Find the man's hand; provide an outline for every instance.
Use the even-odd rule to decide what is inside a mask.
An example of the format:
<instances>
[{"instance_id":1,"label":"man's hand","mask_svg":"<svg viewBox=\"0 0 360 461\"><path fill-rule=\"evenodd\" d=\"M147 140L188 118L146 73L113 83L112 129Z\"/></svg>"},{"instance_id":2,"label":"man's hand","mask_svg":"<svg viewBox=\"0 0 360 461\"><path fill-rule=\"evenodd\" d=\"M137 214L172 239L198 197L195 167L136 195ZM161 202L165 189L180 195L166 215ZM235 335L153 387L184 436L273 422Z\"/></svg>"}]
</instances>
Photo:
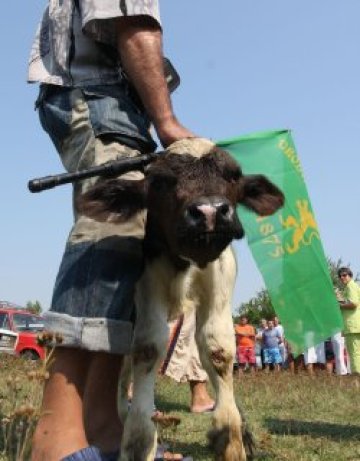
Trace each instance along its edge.
<instances>
[{"instance_id":1,"label":"man's hand","mask_svg":"<svg viewBox=\"0 0 360 461\"><path fill-rule=\"evenodd\" d=\"M164 148L165 148L174 142L181 139L188 138L192 138L196 136L189 130L178 122L174 115L173 120L165 120L156 127L155 128L158 136Z\"/></svg>"},{"instance_id":2,"label":"man's hand","mask_svg":"<svg viewBox=\"0 0 360 461\"><path fill-rule=\"evenodd\" d=\"M353 303L349 301L343 301L339 303L340 309L348 310L352 310L356 309L357 306Z\"/></svg>"}]
</instances>

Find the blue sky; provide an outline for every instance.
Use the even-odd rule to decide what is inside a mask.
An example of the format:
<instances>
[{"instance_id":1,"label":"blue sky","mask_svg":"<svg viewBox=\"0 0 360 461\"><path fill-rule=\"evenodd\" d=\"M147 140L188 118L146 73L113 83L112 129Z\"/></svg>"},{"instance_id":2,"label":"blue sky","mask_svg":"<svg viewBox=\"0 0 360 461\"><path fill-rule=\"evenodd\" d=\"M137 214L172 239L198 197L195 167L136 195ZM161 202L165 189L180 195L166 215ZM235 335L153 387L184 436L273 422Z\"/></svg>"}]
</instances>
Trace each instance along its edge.
<instances>
[{"instance_id":1,"label":"blue sky","mask_svg":"<svg viewBox=\"0 0 360 461\"><path fill-rule=\"evenodd\" d=\"M359 135L360 131L360 30L359 26L360 0L292 0L225 0L221 2L163 0L161 4L165 51L179 71L183 82L173 97L175 110L180 120L197 134L218 140L258 131L291 128L304 171L309 193L319 226L326 254L333 259L343 258L357 273L360 269L359 239L360 219L359 195L360 165ZM42 0L11 0L2 5L0 36L2 63L1 70L1 109L2 164L0 186L1 233L0 298L20 304L36 299L46 308L50 303L52 288L68 231L72 220L70 187L66 186L33 196L27 190L27 182L30 178L61 172L62 168L54 148L40 126L34 107L37 86L26 84L27 61L31 44L40 15L46 2ZM239 272L234 301L235 306L255 295L264 285L248 249L246 240L236 245L239 262Z\"/></svg>"}]
</instances>

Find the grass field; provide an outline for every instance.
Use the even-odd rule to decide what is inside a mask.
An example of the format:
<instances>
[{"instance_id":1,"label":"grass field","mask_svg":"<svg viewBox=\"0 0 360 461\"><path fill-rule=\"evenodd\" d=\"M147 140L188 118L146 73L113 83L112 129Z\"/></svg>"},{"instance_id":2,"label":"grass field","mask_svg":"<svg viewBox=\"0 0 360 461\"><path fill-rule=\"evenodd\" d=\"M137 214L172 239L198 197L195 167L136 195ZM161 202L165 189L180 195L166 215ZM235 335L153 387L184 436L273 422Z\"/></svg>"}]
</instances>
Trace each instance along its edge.
<instances>
[{"instance_id":1,"label":"grass field","mask_svg":"<svg viewBox=\"0 0 360 461\"><path fill-rule=\"evenodd\" d=\"M235 389L237 401L244 409L263 456L259 458L265 461L360 461L360 378L328 376L323 371L312 377L305 374L291 375L287 372L267 374L260 372L253 376L246 373L240 381L235 378ZM28 460L31 436L31 432L38 416L43 370L36 365L18 359L1 356L0 367L0 412L1 424L0 461ZM211 422L211 414L195 415L189 413L188 409L190 393L187 385L179 385L166 378L159 378L156 396L156 404L159 409L180 417L181 421L175 432L169 430L162 432L162 438L176 450L193 456L194 461L209 461L213 458L207 448L206 432Z\"/></svg>"}]
</instances>

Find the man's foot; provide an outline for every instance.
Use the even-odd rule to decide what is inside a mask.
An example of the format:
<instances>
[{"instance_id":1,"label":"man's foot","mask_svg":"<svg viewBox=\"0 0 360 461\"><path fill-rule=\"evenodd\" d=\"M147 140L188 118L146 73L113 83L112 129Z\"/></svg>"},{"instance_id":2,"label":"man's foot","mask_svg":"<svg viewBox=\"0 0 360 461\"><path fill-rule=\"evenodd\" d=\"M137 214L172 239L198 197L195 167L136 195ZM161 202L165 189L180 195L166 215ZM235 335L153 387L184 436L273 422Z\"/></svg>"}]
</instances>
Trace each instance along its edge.
<instances>
[{"instance_id":1,"label":"man's foot","mask_svg":"<svg viewBox=\"0 0 360 461\"><path fill-rule=\"evenodd\" d=\"M214 401L210 401L209 403L202 405L195 405L191 407L190 411L193 413L208 413L214 411L215 407L215 403Z\"/></svg>"},{"instance_id":2,"label":"man's foot","mask_svg":"<svg viewBox=\"0 0 360 461\"><path fill-rule=\"evenodd\" d=\"M200 381L189 381L191 392L191 400L190 411L193 413L203 413L215 410L214 409L215 403L208 393L207 389L206 382Z\"/></svg>"}]
</instances>

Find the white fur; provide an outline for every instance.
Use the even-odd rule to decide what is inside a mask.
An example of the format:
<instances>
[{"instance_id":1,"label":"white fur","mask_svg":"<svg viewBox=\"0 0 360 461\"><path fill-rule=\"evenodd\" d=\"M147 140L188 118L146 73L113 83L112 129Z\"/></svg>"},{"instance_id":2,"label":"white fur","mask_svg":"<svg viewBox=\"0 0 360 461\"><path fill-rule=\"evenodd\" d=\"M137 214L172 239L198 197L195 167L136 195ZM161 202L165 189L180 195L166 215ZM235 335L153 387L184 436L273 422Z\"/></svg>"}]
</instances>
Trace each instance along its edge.
<instances>
[{"instance_id":1,"label":"white fur","mask_svg":"<svg viewBox=\"0 0 360 461\"><path fill-rule=\"evenodd\" d=\"M136 301L138 315L135 329L133 375L134 380L133 397L131 408L126 419L122 445L121 461L153 461L156 448L156 429L151 420L154 404L154 390L156 374L161 361L165 355L168 336L167 321L178 316L191 306L196 308L197 317L196 328L196 338L202 363L208 373L216 393L216 409L213 416L213 426L214 430L229 432L229 442L222 453L217 453L216 459L223 461L245 461L246 457L242 441L241 430L242 421L234 400L232 370L235 351L234 333L231 312L231 303L236 274L236 262L232 251L229 246L217 260L207 265L206 269L200 269L192 263L186 271L177 272L165 255L146 266L144 273L137 286ZM151 361L136 356L136 351L147 347L156 354ZM122 386L122 399L126 397L126 386ZM124 409L124 403L119 406Z\"/></svg>"},{"instance_id":2,"label":"white fur","mask_svg":"<svg viewBox=\"0 0 360 461\"><path fill-rule=\"evenodd\" d=\"M215 147L215 143L206 138L184 138L171 144L166 150L166 154L181 154L186 153L190 154L195 157L199 158L204 155L208 154L211 150L211 149Z\"/></svg>"}]
</instances>

